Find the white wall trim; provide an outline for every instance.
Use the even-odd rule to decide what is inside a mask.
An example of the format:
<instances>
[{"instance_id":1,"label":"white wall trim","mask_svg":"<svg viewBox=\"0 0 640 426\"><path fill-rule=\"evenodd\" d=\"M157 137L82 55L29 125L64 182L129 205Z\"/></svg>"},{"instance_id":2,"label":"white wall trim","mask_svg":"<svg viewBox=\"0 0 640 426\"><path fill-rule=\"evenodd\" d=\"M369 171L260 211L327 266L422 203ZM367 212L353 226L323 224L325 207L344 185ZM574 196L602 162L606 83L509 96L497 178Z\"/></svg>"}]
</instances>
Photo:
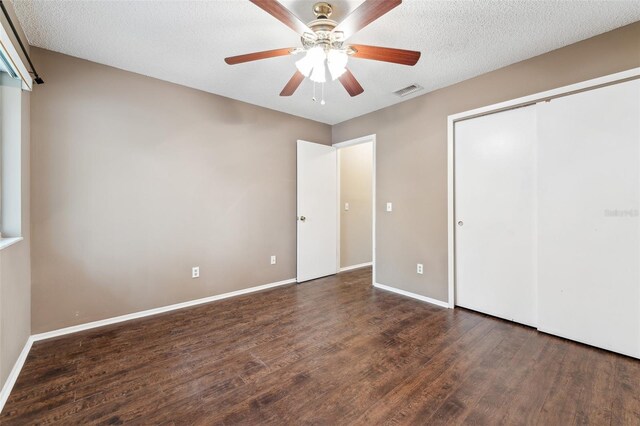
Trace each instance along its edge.
<instances>
[{"instance_id":1,"label":"white wall trim","mask_svg":"<svg viewBox=\"0 0 640 426\"><path fill-rule=\"evenodd\" d=\"M372 285L376 283L376 206L377 202L376 187L376 178L377 174L376 161L376 144L377 138L376 134L369 135L349 140L333 144L332 146L338 149L338 168L338 188L337 195L338 199L337 224L337 237L338 244L337 257L338 265L340 265L340 259L341 255L340 250L341 220L341 211L342 207L340 197L340 149L368 142L372 142L372 261L370 264L372 267ZM349 269L344 268L339 268L340 273ZM355 269L356 265L350 268Z\"/></svg>"},{"instance_id":2,"label":"white wall trim","mask_svg":"<svg viewBox=\"0 0 640 426\"><path fill-rule=\"evenodd\" d=\"M166 306L87 323L33 335L28 338L23 349L15 363L0 392L0 413L6 402L23 366L30 350L34 342L113 324L154 315L175 310L191 307L215 301L264 290L276 287L296 283L295 278L253 287L236 291Z\"/></svg>"},{"instance_id":3,"label":"white wall trim","mask_svg":"<svg viewBox=\"0 0 640 426\"><path fill-rule=\"evenodd\" d=\"M432 304L445 308L449 308L449 303L410 292L378 283L374 283L374 287L415 299Z\"/></svg>"},{"instance_id":4,"label":"white wall trim","mask_svg":"<svg viewBox=\"0 0 640 426\"><path fill-rule=\"evenodd\" d=\"M373 264L373 262L366 262L368 263L363 263L349 266L345 267L341 267L339 270L339 272L344 272L352 270L366 267L374 265Z\"/></svg>"},{"instance_id":5,"label":"white wall trim","mask_svg":"<svg viewBox=\"0 0 640 426\"><path fill-rule=\"evenodd\" d=\"M4 249L19 242L23 240L23 237L10 237L8 238L0 238L0 250Z\"/></svg>"},{"instance_id":6,"label":"white wall trim","mask_svg":"<svg viewBox=\"0 0 640 426\"><path fill-rule=\"evenodd\" d=\"M24 347L15 363L6 380L0 392L0 412L2 411L7 400L10 394L22 368L26 360L34 340L32 335L27 340Z\"/></svg>"},{"instance_id":7,"label":"white wall trim","mask_svg":"<svg viewBox=\"0 0 640 426\"><path fill-rule=\"evenodd\" d=\"M145 317L212 302L237 296L264 290L279 286L295 283L297 279L293 278L277 282L248 288L231 292L207 297L147 310L82 324L42 333L36 334L32 336L33 341L38 341L91 329Z\"/></svg>"},{"instance_id":8,"label":"white wall trim","mask_svg":"<svg viewBox=\"0 0 640 426\"><path fill-rule=\"evenodd\" d=\"M573 84L515 99L455 114L448 116L447 164L448 204L448 306L452 309L455 305L455 197L455 163L454 152L455 136L454 131L456 122L523 106L545 101L604 86L640 78L640 67L625 71Z\"/></svg>"},{"instance_id":9,"label":"white wall trim","mask_svg":"<svg viewBox=\"0 0 640 426\"><path fill-rule=\"evenodd\" d=\"M33 335L28 338L26 343L11 371L0 392L0 412L2 411L23 366L26 360L33 343L38 341L61 336L95 328L159 314L176 310L195 306L241 295L252 293L276 287L295 283L297 279L294 278L226 293L180 303L133 313L87 323Z\"/></svg>"}]
</instances>

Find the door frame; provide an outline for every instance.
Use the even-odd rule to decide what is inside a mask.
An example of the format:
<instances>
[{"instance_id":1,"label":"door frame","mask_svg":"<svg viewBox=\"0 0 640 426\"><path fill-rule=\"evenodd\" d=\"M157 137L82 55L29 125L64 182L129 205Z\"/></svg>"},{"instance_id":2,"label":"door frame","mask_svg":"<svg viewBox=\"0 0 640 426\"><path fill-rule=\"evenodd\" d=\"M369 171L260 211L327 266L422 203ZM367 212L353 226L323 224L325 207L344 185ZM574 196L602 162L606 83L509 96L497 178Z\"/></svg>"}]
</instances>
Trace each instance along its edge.
<instances>
[{"instance_id":1,"label":"door frame","mask_svg":"<svg viewBox=\"0 0 640 426\"><path fill-rule=\"evenodd\" d=\"M372 142L372 263L372 284L375 284L376 274L376 178L377 174L376 169L376 134L372 134L365 136L333 144L332 146L337 149L337 181L338 185L337 192L337 203L338 207L337 212L337 258L338 272L345 271L351 269L355 269L355 267L340 268L341 245L341 216L342 206L340 200L341 195L340 190L341 183L340 168L340 150L347 147ZM366 264L361 265L356 265L356 267L365 266Z\"/></svg>"},{"instance_id":2,"label":"door frame","mask_svg":"<svg viewBox=\"0 0 640 426\"><path fill-rule=\"evenodd\" d=\"M640 78L640 67L577 83L495 104L455 114L448 116L447 131L447 172L448 222L448 302L449 308L455 308L455 286L456 276L455 241L455 160L454 156L455 140L455 123L460 121L530 105L569 95L610 85Z\"/></svg>"}]
</instances>

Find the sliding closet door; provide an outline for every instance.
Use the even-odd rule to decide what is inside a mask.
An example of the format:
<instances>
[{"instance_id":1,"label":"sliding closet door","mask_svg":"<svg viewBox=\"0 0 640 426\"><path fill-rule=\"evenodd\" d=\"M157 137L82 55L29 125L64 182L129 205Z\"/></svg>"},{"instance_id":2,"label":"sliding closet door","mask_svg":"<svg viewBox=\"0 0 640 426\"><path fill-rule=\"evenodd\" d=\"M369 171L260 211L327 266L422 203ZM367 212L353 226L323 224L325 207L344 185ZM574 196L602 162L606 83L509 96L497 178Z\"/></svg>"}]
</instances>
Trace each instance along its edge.
<instances>
[{"instance_id":1,"label":"sliding closet door","mask_svg":"<svg viewBox=\"0 0 640 426\"><path fill-rule=\"evenodd\" d=\"M539 223L539 330L636 357L640 356L640 126L640 81L632 81L564 97L539 105L538 126L539 144L538 151Z\"/></svg>"},{"instance_id":2,"label":"sliding closet door","mask_svg":"<svg viewBox=\"0 0 640 426\"><path fill-rule=\"evenodd\" d=\"M535 251L535 177L536 107L531 106L458 122L455 126L455 193L456 291L455 300L457 305L529 325L536 326Z\"/></svg>"}]
</instances>

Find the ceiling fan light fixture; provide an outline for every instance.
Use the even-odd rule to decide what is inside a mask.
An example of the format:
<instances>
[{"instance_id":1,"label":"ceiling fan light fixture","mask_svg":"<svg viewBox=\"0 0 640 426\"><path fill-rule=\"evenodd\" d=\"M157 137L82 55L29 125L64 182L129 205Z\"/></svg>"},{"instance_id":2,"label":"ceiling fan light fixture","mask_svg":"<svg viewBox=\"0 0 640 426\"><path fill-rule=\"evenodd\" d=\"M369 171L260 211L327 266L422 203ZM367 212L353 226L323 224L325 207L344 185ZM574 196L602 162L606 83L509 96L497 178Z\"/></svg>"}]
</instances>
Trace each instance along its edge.
<instances>
[{"instance_id":1,"label":"ceiling fan light fixture","mask_svg":"<svg viewBox=\"0 0 640 426\"><path fill-rule=\"evenodd\" d=\"M315 69L319 67L323 67L326 55L322 47L316 46L307 51L304 57L296 62L296 66L298 70L306 77L310 77Z\"/></svg>"},{"instance_id":2,"label":"ceiling fan light fixture","mask_svg":"<svg viewBox=\"0 0 640 426\"><path fill-rule=\"evenodd\" d=\"M348 56L345 51L332 49L329 52L327 56L327 65L333 81L339 77L346 72L346 67L348 60Z\"/></svg>"},{"instance_id":3,"label":"ceiling fan light fixture","mask_svg":"<svg viewBox=\"0 0 640 426\"><path fill-rule=\"evenodd\" d=\"M306 77L309 77L313 68L313 62L312 64L306 56L301 59L297 61L296 62L295 64L298 71Z\"/></svg>"}]
</instances>

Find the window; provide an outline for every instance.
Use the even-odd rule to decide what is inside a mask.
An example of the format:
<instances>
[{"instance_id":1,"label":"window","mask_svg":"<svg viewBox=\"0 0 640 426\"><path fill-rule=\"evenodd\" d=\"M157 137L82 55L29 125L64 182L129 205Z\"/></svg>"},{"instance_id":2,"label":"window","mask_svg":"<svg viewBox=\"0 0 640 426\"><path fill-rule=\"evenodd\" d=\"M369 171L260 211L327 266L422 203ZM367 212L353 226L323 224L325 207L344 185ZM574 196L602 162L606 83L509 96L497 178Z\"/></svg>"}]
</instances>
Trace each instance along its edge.
<instances>
[{"instance_id":1,"label":"window","mask_svg":"<svg viewBox=\"0 0 640 426\"><path fill-rule=\"evenodd\" d=\"M0 51L0 237L0 248L6 244L13 242L22 236L22 178L21 174L22 148L22 128L21 119L22 97L22 82L6 57Z\"/></svg>"}]
</instances>

